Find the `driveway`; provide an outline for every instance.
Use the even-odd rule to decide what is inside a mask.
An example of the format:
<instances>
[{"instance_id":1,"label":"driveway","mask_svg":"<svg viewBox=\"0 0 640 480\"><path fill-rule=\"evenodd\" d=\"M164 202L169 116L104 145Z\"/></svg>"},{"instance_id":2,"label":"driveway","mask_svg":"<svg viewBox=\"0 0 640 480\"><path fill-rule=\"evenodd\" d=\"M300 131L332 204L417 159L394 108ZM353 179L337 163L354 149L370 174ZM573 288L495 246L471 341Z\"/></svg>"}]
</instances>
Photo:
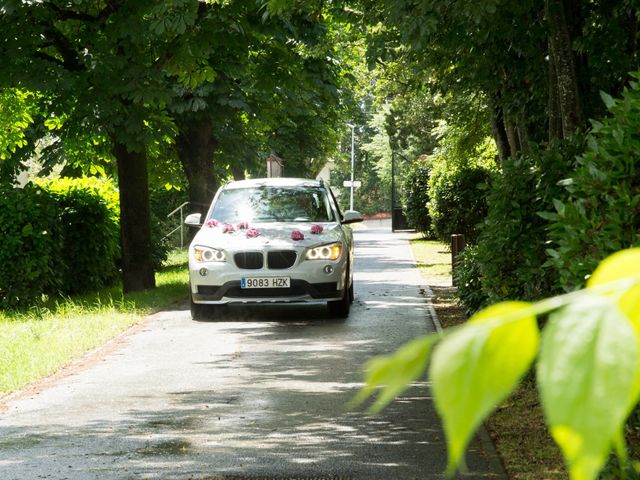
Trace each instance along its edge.
<instances>
[{"instance_id":1,"label":"driveway","mask_svg":"<svg viewBox=\"0 0 640 480\"><path fill-rule=\"evenodd\" d=\"M195 322L190 319L186 304L150 317L142 328L129 335L101 359L32 393L12 400L0 417L0 478L4 480L49 479L272 479L419 479L444 478L446 448L439 420L434 411L427 382L418 383L376 417L344 408L362 384L362 365L372 356L389 353L413 337L434 330L428 306L420 292L422 280L412 258L405 233L391 233L388 222L365 222L356 233L357 257L355 269L356 301L347 321L329 320L323 305L307 307L229 308L222 320ZM469 478L505 478L485 433L473 443L467 458Z\"/></svg>"}]
</instances>

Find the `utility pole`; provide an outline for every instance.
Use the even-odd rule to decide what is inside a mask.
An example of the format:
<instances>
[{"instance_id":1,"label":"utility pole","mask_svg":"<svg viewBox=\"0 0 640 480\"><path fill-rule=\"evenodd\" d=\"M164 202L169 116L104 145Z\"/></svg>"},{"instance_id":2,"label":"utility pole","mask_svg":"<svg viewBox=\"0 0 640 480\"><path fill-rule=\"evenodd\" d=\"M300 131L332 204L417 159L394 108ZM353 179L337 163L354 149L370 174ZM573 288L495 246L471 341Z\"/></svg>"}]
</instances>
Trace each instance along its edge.
<instances>
[{"instance_id":1,"label":"utility pole","mask_svg":"<svg viewBox=\"0 0 640 480\"><path fill-rule=\"evenodd\" d=\"M350 210L354 210L354 138L355 134L354 132L355 126L351 124L346 124L351 130L351 169L350 202Z\"/></svg>"}]
</instances>

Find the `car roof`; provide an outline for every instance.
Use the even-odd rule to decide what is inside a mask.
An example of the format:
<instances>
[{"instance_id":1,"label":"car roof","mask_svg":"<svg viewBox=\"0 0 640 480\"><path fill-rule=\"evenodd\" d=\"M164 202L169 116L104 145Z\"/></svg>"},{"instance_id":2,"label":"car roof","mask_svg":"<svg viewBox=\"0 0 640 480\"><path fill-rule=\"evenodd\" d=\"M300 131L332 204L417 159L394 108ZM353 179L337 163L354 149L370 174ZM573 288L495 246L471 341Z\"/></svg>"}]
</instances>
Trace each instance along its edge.
<instances>
[{"instance_id":1,"label":"car roof","mask_svg":"<svg viewBox=\"0 0 640 480\"><path fill-rule=\"evenodd\" d=\"M318 187L322 185L321 181L309 179L282 177L275 178L261 178L236 181L232 181L226 184L223 188L226 189L237 189L257 187Z\"/></svg>"}]
</instances>

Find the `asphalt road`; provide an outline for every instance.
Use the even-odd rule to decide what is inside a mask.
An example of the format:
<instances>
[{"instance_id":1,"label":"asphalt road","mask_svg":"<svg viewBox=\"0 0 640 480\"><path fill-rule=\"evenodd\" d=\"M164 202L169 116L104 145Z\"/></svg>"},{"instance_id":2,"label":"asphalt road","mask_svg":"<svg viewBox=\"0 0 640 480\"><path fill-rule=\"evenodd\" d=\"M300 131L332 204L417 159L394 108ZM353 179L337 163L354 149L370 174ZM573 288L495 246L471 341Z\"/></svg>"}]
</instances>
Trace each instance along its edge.
<instances>
[{"instance_id":1,"label":"asphalt road","mask_svg":"<svg viewBox=\"0 0 640 480\"><path fill-rule=\"evenodd\" d=\"M367 416L361 411L347 411L344 406L362 384L361 366L374 355L389 353L407 340L434 329L427 304L420 291L423 281L415 267L404 233L391 233L387 222L374 221L357 231L356 296L351 315L344 322L328 319L324 306L292 307L229 308L222 320L197 322L191 321L186 305L150 317L143 328L121 340L107 355L37 390L11 400L0 418L0 480L62 479L220 479L419 479L444 478L446 449L440 423L433 409L427 382L417 384L378 416ZM478 436L467 457L468 478L505 478L486 435Z\"/></svg>"}]
</instances>

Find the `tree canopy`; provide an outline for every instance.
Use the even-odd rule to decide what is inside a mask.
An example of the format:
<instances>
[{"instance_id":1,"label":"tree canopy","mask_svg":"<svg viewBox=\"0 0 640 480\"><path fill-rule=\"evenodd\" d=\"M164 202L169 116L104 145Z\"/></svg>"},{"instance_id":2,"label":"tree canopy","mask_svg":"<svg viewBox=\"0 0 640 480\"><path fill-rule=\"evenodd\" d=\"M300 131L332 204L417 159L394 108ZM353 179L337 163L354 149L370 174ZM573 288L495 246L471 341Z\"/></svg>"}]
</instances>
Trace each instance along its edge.
<instances>
[{"instance_id":1,"label":"tree canopy","mask_svg":"<svg viewBox=\"0 0 640 480\"><path fill-rule=\"evenodd\" d=\"M48 126L53 139L47 150L55 158L69 160L68 152L84 151L84 163L93 166L97 158L114 159L121 192L121 217L125 289L145 288L153 284L149 258L149 213L144 206L148 204L148 160L172 153L181 160L193 202L208 203L219 179L215 174L231 170L238 176L245 170L255 170L271 152L285 158L293 173L319 168L337 140L337 124L340 118L340 63L334 56L333 32L321 12L305 7L279 14L269 13L264 2L199 2L195 0L180 0L151 4L127 1L97 2L92 1L28 3L13 0L2 7L0 25L5 33L0 50L0 58L7 67L0 75L0 87L45 95L48 100L36 121ZM7 139L9 149L24 145L24 119ZM225 155L219 165L213 165L215 153Z\"/></svg>"}]
</instances>

